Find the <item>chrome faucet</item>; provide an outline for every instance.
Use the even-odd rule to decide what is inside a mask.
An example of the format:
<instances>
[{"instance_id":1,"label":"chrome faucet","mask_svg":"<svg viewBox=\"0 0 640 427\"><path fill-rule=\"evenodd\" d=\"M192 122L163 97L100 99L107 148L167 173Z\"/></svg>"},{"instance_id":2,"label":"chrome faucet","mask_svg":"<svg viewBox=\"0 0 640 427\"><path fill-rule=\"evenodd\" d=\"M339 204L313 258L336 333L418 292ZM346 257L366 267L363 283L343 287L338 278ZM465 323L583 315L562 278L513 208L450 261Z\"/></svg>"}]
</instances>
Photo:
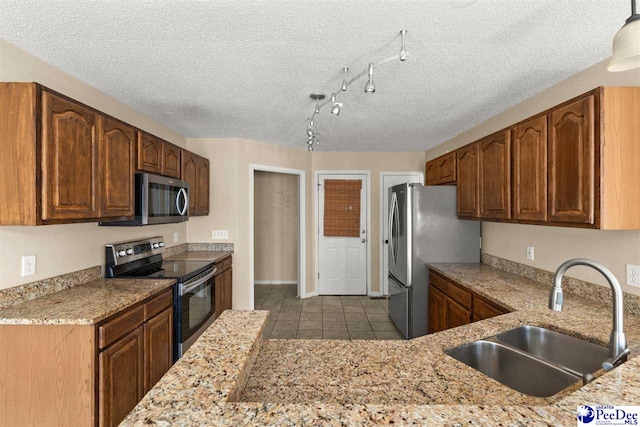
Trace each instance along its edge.
<instances>
[{"instance_id":1,"label":"chrome faucet","mask_svg":"<svg viewBox=\"0 0 640 427\"><path fill-rule=\"evenodd\" d=\"M613 273L600 263L584 258L575 258L564 262L560 265L555 274L554 283L549 300L549 308L555 311L562 311L564 302L562 284L564 276L568 269L575 266L585 266L593 268L604 276L611 288L613 297L613 328L610 335L609 346L609 359L603 363L603 368L608 371L612 369L620 363L625 361L629 351L626 344L626 338L623 329L623 293L620 285Z\"/></svg>"}]
</instances>

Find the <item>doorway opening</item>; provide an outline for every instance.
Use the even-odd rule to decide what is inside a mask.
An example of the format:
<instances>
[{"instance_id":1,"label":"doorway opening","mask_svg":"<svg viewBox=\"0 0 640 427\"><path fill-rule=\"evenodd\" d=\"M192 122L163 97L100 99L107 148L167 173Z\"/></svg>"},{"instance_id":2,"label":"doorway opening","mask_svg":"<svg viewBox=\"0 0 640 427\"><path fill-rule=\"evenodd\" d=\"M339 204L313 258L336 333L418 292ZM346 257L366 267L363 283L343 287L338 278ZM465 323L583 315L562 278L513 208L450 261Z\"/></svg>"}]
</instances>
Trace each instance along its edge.
<instances>
[{"instance_id":1,"label":"doorway opening","mask_svg":"<svg viewBox=\"0 0 640 427\"><path fill-rule=\"evenodd\" d=\"M306 298L305 270L305 175L304 171L260 165L250 165L250 213L251 217L250 244L250 274L251 280L250 297L252 309L268 309L265 305L282 303L285 298Z\"/></svg>"}]
</instances>

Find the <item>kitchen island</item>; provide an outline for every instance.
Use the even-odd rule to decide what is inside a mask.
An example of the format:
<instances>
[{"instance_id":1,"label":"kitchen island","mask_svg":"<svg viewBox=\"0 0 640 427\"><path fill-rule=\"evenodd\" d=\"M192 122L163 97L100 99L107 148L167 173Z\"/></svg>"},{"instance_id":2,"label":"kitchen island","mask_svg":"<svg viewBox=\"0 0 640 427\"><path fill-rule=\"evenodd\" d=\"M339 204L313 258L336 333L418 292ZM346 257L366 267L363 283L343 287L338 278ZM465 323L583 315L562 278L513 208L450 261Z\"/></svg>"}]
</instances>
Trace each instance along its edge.
<instances>
[{"instance_id":1,"label":"kitchen island","mask_svg":"<svg viewBox=\"0 0 640 427\"><path fill-rule=\"evenodd\" d=\"M606 346L611 326L611 308L609 300L601 303L575 295L567 295L564 313L553 312L547 308L548 288L529 279L481 264L439 264L430 267L513 312L504 315L408 341L314 341L262 340L261 333L269 313L257 311L226 311L147 395L124 421L124 425L210 424L221 425L254 425L433 424L527 424L574 425L577 405L632 405L640 401L640 358L633 357L640 351L640 317L628 314L624 317L632 359L609 373L597 372L595 381L583 387L578 383L549 398L527 396L511 389L446 355L444 350L526 324L546 327Z\"/></svg>"}]
</instances>

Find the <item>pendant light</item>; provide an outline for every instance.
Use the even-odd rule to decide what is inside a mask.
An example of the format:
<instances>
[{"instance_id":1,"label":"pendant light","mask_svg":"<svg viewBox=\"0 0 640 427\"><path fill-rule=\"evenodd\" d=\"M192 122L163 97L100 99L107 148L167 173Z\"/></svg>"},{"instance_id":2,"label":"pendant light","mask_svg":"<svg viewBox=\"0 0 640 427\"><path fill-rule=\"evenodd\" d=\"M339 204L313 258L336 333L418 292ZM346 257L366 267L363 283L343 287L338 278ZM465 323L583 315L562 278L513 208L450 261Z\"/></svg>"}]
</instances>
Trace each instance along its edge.
<instances>
[{"instance_id":1,"label":"pendant light","mask_svg":"<svg viewBox=\"0 0 640 427\"><path fill-rule=\"evenodd\" d=\"M608 71L613 72L623 71L640 68L640 15L637 11L636 0L631 0L631 16L626 20L625 24L618 32L615 36L613 42L613 54L610 62L608 66Z\"/></svg>"}]
</instances>

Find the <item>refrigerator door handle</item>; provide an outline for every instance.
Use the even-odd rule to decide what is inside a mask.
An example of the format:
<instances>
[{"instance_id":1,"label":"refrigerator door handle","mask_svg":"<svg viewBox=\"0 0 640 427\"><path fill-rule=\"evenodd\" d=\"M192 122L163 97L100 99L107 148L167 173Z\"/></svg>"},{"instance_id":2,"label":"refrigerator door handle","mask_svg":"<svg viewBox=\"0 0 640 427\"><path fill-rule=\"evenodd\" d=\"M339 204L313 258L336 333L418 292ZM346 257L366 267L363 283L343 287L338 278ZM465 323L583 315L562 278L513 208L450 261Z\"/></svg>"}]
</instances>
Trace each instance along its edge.
<instances>
[{"instance_id":1,"label":"refrigerator door handle","mask_svg":"<svg viewBox=\"0 0 640 427\"><path fill-rule=\"evenodd\" d=\"M389 209L388 228L388 233L389 237L388 241L390 250L390 261L394 262L394 269L395 267L395 256L394 249L393 230L395 207L396 193L392 191L391 197L391 201Z\"/></svg>"},{"instance_id":2,"label":"refrigerator door handle","mask_svg":"<svg viewBox=\"0 0 640 427\"><path fill-rule=\"evenodd\" d=\"M394 266L398 265L397 264L399 240L399 228L400 222L399 213L400 215L398 202L397 195L394 199L394 225L393 229L394 233L393 239L394 251L393 249L394 257Z\"/></svg>"}]
</instances>

